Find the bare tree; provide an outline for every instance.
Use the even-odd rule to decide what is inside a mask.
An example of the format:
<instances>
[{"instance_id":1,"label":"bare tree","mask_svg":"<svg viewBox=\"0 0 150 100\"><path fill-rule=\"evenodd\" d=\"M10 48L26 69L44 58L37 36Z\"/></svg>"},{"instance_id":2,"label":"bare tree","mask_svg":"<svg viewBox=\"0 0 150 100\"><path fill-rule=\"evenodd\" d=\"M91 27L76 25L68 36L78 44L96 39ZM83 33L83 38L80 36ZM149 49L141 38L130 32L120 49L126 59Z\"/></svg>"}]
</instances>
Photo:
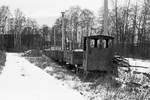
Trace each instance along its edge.
<instances>
[{"instance_id":1,"label":"bare tree","mask_svg":"<svg viewBox=\"0 0 150 100\"><path fill-rule=\"evenodd\" d=\"M25 18L24 14L19 10L21 9L16 9L15 12L14 16L15 14L14 18L15 20L14 25L15 29L15 33L14 36L15 34L14 44L17 50L20 50L21 48L21 33L23 29L25 22Z\"/></svg>"},{"instance_id":2,"label":"bare tree","mask_svg":"<svg viewBox=\"0 0 150 100\"><path fill-rule=\"evenodd\" d=\"M10 11L8 6L2 6L0 9L0 23L1 29L1 33L6 33L7 29L7 23L6 25L7 21L7 20L11 15Z\"/></svg>"},{"instance_id":3,"label":"bare tree","mask_svg":"<svg viewBox=\"0 0 150 100\"><path fill-rule=\"evenodd\" d=\"M7 32L8 27L7 29L8 24L7 26L7 20L10 16L11 14L8 6L1 6L0 9L0 34L6 34L4 33L8 33ZM0 41L1 49L4 49L4 39L3 35L1 37L1 43Z\"/></svg>"}]
</instances>

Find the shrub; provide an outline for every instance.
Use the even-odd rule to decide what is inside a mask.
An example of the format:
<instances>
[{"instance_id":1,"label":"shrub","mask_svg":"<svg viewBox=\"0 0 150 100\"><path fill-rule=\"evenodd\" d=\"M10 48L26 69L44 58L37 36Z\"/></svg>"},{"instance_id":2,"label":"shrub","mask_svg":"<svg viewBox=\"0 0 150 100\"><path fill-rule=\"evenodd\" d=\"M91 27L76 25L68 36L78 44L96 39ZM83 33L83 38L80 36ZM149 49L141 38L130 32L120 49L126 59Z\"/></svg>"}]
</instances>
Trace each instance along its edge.
<instances>
[{"instance_id":1,"label":"shrub","mask_svg":"<svg viewBox=\"0 0 150 100\"><path fill-rule=\"evenodd\" d=\"M0 51L0 72L1 72L5 64L6 60L6 53L4 51Z\"/></svg>"},{"instance_id":2,"label":"shrub","mask_svg":"<svg viewBox=\"0 0 150 100\"><path fill-rule=\"evenodd\" d=\"M23 56L27 56L34 57L42 56L42 51L34 49L26 51L25 52Z\"/></svg>"}]
</instances>

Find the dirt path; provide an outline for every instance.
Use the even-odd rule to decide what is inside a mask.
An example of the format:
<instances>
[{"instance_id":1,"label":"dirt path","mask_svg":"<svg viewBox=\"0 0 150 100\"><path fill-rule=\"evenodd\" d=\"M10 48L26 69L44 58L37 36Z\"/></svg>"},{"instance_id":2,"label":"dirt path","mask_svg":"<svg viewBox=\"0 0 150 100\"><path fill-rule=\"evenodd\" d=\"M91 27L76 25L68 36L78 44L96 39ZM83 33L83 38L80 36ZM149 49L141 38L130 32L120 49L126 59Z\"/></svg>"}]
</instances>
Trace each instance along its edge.
<instances>
[{"instance_id":1,"label":"dirt path","mask_svg":"<svg viewBox=\"0 0 150 100\"><path fill-rule=\"evenodd\" d=\"M4 70L0 76L0 99L3 100L83 100L83 97L75 91L72 90L68 88L62 86L57 80L50 76L42 70L32 64L18 54L14 53L7 53L7 59Z\"/></svg>"}]
</instances>

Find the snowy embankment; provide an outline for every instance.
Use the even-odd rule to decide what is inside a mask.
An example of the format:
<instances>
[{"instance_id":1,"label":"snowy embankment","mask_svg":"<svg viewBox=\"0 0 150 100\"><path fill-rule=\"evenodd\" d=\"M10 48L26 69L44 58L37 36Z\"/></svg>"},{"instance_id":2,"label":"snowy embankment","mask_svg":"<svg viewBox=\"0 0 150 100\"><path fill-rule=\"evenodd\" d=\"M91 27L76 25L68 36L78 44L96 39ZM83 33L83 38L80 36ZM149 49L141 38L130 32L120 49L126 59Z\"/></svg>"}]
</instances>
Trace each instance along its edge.
<instances>
[{"instance_id":1,"label":"snowy embankment","mask_svg":"<svg viewBox=\"0 0 150 100\"><path fill-rule=\"evenodd\" d=\"M75 91L72 90L68 88L62 86L59 82L59 81L54 78L46 73L44 71L37 67L32 64L25 59L21 57L14 53L7 53L7 57L5 67L1 75L0 76L0 92L1 96L0 99L3 100L83 100L83 97Z\"/></svg>"},{"instance_id":2,"label":"snowy embankment","mask_svg":"<svg viewBox=\"0 0 150 100\"><path fill-rule=\"evenodd\" d=\"M51 76L60 81L60 83L63 83L63 85L67 86L77 91L87 99L85 100L147 100L147 98L150 98L150 85L149 87L150 79L149 74L136 73L136 74L129 70L129 71L124 70L124 68L120 66L119 68L118 66L118 76L117 78L107 74L101 73L94 73L89 75L86 80L84 79L82 74L74 74L76 73L72 70L68 70L68 68L69 66L62 65L55 62L49 58L43 55L41 56L33 56L32 53L24 57L26 58L26 59L37 66L45 71ZM130 63L131 65L131 61L130 59Z\"/></svg>"},{"instance_id":3,"label":"snowy embankment","mask_svg":"<svg viewBox=\"0 0 150 100\"><path fill-rule=\"evenodd\" d=\"M134 59L135 58L126 58L131 66L133 66L131 68L133 71L145 73L150 73L150 60Z\"/></svg>"}]
</instances>

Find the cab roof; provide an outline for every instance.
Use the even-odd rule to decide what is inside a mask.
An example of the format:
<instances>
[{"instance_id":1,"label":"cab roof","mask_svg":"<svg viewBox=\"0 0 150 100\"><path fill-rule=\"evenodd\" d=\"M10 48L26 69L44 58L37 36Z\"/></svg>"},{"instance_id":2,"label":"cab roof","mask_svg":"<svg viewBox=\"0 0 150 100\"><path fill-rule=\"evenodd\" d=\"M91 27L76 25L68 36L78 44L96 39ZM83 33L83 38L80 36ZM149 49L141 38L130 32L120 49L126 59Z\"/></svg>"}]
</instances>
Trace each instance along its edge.
<instances>
[{"instance_id":1,"label":"cab roof","mask_svg":"<svg viewBox=\"0 0 150 100\"><path fill-rule=\"evenodd\" d=\"M93 35L91 36L87 36L84 38L95 39L114 39L114 37L105 35Z\"/></svg>"}]
</instances>

